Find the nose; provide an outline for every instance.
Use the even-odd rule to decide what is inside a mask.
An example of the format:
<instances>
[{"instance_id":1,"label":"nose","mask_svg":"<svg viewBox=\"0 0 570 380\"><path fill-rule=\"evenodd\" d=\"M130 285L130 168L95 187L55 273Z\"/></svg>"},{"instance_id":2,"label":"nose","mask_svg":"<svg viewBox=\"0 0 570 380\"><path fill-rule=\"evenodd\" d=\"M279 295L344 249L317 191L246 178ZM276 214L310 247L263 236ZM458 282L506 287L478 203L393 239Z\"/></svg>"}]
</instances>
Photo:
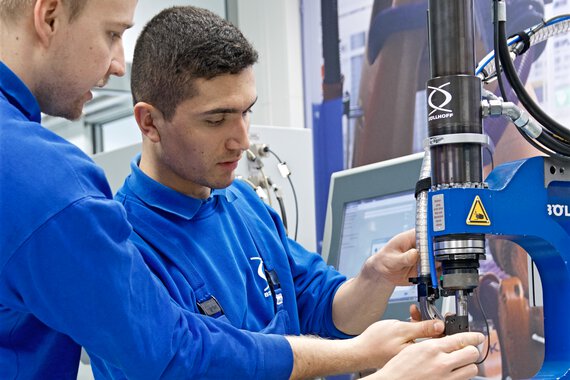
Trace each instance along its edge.
<instances>
[{"instance_id":1,"label":"nose","mask_svg":"<svg viewBox=\"0 0 570 380\"><path fill-rule=\"evenodd\" d=\"M121 38L121 42L116 45L115 50L116 50L112 57L109 69L109 75L114 75L120 77L124 76L126 71L126 66L124 52L123 43Z\"/></svg>"},{"instance_id":2,"label":"nose","mask_svg":"<svg viewBox=\"0 0 570 380\"><path fill-rule=\"evenodd\" d=\"M249 114L246 114L238 119L232 131L232 135L227 144L227 148L230 150L239 150L244 151L248 149L250 145L249 138Z\"/></svg>"}]
</instances>

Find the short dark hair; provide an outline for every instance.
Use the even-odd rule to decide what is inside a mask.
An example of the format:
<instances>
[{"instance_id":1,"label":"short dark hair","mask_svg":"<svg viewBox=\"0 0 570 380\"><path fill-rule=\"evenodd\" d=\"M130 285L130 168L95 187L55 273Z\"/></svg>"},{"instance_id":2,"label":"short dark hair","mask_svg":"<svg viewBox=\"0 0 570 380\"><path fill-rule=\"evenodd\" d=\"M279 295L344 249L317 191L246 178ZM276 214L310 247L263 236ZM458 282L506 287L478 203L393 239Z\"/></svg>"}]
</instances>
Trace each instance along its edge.
<instances>
[{"instance_id":1,"label":"short dark hair","mask_svg":"<svg viewBox=\"0 0 570 380\"><path fill-rule=\"evenodd\" d=\"M6 21L18 19L27 8L32 8L36 1L37 0L0 0L0 19ZM69 7L69 22L74 21L84 8L88 0L64 0L65 5Z\"/></svg>"},{"instance_id":2,"label":"short dark hair","mask_svg":"<svg viewBox=\"0 0 570 380\"><path fill-rule=\"evenodd\" d=\"M259 55L237 27L221 17L205 9L189 6L166 8L146 24L136 42L131 70L131 87L134 103L146 102L159 109L167 120L171 120L178 105L183 101L197 94L192 82L197 78L210 79L223 74L237 74L256 63Z\"/></svg>"}]
</instances>

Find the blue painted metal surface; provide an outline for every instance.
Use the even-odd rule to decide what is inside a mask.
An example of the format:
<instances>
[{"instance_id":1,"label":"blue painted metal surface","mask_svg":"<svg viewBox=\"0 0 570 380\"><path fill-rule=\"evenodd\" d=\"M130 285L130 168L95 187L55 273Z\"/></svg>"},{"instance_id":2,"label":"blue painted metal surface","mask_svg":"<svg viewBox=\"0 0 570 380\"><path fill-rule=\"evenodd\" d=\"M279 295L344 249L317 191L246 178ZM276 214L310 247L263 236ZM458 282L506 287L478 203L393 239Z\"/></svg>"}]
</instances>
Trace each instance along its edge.
<instances>
[{"instance_id":1,"label":"blue painted metal surface","mask_svg":"<svg viewBox=\"0 0 570 380\"><path fill-rule=\"evenodd\" d=\"M342 129L343 101L341 97L339 98L325 101L321 104L313 105L313 135L314 167L315 189L315 201L317 248L318 252L321 252L330 180L332 173L338 171L343 170L343 142Z\"/></svg>"},{"instance_id":2,"label":"blue painted metal surface","mask_svg":"<svg viewBox=\"0 0 570 380\"><path fill-rule=\"evenodd\" d=\"M526 250L535 262L541 276L543 291L545 342L545 357L542 369L534 378L541 379L551 379L570 378L570 325L568 318L570 303L570 173L560 173L559 168L554 165L555 178L549 174L550 166L544 157L535 157L530 159L517 161L499 166L487 178L489 189L460 188L432 191L428 192L428 237L431 241L436 236L464 233L487 234L489 238L507 239L516 243ZM490 221L490 225L468 225L467 220L476 196L479 196ZM434 211L444 218L445 228L440 231L434 231L434 225L441 225L442 220L434 221L433 197L443 193L444 207ZM430 258L433 262L433 253ZM545 183L545 175L548 179Z\"/></svg>"}]
</instances>

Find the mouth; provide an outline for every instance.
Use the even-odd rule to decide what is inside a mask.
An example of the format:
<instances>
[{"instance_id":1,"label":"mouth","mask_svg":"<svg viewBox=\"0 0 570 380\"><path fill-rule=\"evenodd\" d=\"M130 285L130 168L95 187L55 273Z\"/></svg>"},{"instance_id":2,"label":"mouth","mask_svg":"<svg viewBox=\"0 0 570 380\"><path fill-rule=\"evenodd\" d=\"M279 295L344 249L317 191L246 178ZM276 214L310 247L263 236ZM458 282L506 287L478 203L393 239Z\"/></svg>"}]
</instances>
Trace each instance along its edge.
<instances>
[{"instance_id":1,"label":"mouth","mask_svg":"<svg viewBox=\"0 0 570 380\"><path fill-rule=\"evenodd\" d=\"M225 165L236 164L240 161L238 160L230 160L232 161L228 161L220 162L220 164Z\"/></svg>"},{"instance_id":2,"label":"mouth","mask_svg":"<svg viewBox=\"0 0 570 380\"><path fill-rule=\"evenodd\" d=\"M235 156L227 159L226 161L220 162L220 164L231 164L236 163L240 161L242 157L241 153L239 156Z\"/></svg>"},{"instance_id":3,"label":"mouth","mask_svg":"<svg viewBox=\"0 0 570 380\"><path fill-rule=\"evenodd\" d=\"M238 157L240 158L230 160L228 161L220 162L219 165L222 166L222 167L232 171L236 169L240 160L241 157Z\"/></svg>"}]
</instances>

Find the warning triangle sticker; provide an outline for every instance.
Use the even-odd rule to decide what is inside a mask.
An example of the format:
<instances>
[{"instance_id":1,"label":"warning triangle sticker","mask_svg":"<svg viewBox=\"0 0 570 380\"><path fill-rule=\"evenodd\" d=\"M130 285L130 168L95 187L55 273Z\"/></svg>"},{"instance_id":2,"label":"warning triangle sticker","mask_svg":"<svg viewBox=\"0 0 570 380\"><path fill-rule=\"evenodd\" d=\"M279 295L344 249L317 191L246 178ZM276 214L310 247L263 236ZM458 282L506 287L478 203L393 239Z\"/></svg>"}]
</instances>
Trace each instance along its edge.
<instances>
[{"instance_id":1,"label":"warning triangle sticker","mask_svg":"<svg viewBox=\"0 0 570 380\"><path fill-rule=\"evenodd\" d=\"M471 207L469 214L466 221L467 225L475 225L490 226L491 222L481 200L479 196L476 196Z\"/></svg>"}]
</instances>

